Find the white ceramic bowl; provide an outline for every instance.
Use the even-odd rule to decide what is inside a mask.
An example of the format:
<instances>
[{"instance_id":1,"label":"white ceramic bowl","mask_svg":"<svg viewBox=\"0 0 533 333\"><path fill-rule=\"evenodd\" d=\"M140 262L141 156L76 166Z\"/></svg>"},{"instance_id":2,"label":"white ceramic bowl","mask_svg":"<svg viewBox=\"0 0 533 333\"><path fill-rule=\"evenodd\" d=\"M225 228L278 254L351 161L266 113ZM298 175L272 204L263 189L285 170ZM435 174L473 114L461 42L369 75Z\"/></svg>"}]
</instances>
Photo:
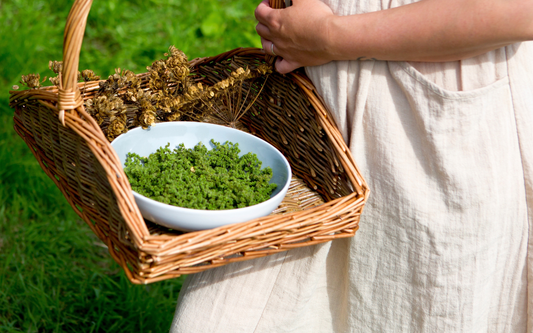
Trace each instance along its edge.
<instances>
[{"instance_id":1,"label":"white ceramic bowl","mask_svg":"<svg viewBox=\"0 0 533 333\"><path fill-rule=\"evenodd\" d=\"M145 130L139 127L117 137L111 144L117 153L123 166L128 153L132 152L142 156L148 156L159 148L169 143L171 150L183 142L186 148L192 148L201 142L209 149L211 139L221 143L228 141L239 144L241 155L250 152L254 152L262 163L262 168L271 167L273 172L271 182L278 185L269 200L252 206L242 208L226 210L203 210L184 208L161 203L141 195L133 191L134 198L144 218L170 228L185 231L203 230L217 227L233 223L243 222L270 214L273 210L277 208L286 194L291 180L291 168L285 157L275 148L264 140L242 131L208 123L188 122L168 122L158 124Z\"/></svg>"}]
</instances>

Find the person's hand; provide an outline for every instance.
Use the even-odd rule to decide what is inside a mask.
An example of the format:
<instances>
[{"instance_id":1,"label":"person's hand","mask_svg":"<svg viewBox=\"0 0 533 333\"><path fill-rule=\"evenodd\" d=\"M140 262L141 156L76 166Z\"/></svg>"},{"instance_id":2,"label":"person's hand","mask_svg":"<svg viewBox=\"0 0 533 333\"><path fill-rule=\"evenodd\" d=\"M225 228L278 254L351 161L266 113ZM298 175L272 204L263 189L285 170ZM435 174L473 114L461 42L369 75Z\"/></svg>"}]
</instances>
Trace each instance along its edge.
<instances>
[{"instance_id":1,"label":"person's hand","mask_svg":"<svg viewBox=\"0 0 533 333\"><path fill-rule=\"evenodd\" d=\"M269 5L268 0L263 0L255 10L255 16L258 21L256 28L257 32L261 37L262 46L266 53L280 56L276 63L276 69L281 73L288 73L299 67L320 65L332 61L328 46L328 19L335 17L330 8L319 0L293 0L293 5L285 9L272 9Z\"/></svg>"}]
</instances>

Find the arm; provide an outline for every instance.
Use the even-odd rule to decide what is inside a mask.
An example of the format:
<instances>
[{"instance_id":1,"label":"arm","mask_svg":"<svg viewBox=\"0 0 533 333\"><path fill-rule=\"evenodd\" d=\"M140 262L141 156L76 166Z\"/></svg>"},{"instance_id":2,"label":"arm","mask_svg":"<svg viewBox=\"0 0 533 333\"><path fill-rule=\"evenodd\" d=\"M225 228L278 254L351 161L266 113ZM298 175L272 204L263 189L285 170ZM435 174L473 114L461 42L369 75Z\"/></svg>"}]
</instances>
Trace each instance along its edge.
<instances>
[{"instance_id":1,"label":"arm","mask_svg":"<svg viewBox=\"0 0 533 333\"><path fill-rule=\"evenodd\" d=\"M269 54L272 41L277 55L281 56L276 65L279 72L286 73L302 66L311 66L323 64L333 60L358 60L374 59L400 61L423 61L434 62L458 60L475 56L512 43L533 39L533 0L424 0L408 5L376 12L347 16L335 16L326 5L316 0L293 0L294 6L281 10L274 10L268 6L268 1L264 0L256 9L256 17L259 22L256 29L262 39L263 47Z\"/></svg>"}]
</instances>

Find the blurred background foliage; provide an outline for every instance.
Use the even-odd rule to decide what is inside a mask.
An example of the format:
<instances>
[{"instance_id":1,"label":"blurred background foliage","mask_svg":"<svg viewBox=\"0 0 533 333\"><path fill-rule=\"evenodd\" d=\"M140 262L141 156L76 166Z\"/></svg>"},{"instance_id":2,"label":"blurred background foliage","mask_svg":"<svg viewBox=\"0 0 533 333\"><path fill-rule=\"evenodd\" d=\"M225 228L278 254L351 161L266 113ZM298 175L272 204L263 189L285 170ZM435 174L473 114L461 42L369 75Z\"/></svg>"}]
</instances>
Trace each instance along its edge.
<instances>
[{"instance_id":1,"label":"blurred background foliage","mask_svg":"<svg viewBox=\"0 0 533 333\"><path fill-rule=\"evenodd\" d=\"M48 60L62 60L62 42L64 25L73 0L0 0L0 278L0 332L166 332L170 326L182 278L141 286L130 284L119 266L113 262L103 243L98 240L72 210L53 183L43 172L29 150L13 130L13 110L8 107L9 90L20 81L22 74L39 73L41 77L54 75L48 68ZM255 33L254 10L259 1L196 0L192 1L170 0L108 0L94 2L89 16L80 58L80 69L91 69L103 78L114 73L115 68L128 69L141 74L152 62L161 58L170 45L174 45L192 58L215 55L237 47L261 46L259 38Z\"/></svg>"}]
</instances>

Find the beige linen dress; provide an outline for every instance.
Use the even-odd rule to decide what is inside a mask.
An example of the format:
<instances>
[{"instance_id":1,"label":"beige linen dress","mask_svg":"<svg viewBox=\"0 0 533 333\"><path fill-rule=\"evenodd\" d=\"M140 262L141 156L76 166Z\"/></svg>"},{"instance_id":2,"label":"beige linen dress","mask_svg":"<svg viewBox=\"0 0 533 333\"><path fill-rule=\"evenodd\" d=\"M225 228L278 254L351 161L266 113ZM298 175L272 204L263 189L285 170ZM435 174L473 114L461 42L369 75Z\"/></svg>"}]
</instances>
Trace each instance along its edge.
<instances>
[{"instance_id":1,"label":"beige linen dress","mask_svg":"<svg viewBox=\"0 0 533 333\"><path fill-rule=\"evenodd\" d=\"M533 332L533 44L528 42L508 46L471 59L445 63L418 63L371 61L341 61L307 69L308 74L334 114L338 125L371 189L356 237L225 266L189 276L180 295L171 331L182 333L224 332L265 333L392 332ZM402 5L413 1L325 0L337 15L345 15L375 11Z\"/></svg>"}]
</instances>

